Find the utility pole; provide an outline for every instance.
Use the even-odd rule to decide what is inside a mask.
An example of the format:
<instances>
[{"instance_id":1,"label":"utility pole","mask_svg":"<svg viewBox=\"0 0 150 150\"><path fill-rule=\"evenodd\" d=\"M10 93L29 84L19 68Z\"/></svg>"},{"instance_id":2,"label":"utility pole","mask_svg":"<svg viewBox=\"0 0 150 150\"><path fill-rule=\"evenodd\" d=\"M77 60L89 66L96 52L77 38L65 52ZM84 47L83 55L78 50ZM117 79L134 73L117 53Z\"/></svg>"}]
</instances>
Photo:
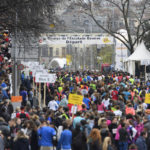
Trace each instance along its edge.
<instances>
[{"instance_id":1,"label":"utility pole","mask_svg":"<svg viewBox=\"0 0 150 150\"><path fill-rule=\"evenodd\" d=\"M93 66L93 46L89 46L91 47L91 59L90 63L91 61L90 68L92 72ZM92 24L90 24L91 30L91 36L93 32Z\"/></svg>"},{"instance_id":2,"label":"utility pole","mask_svg":"<svg viewBox=\"0 0 150 150\"><path fill-rule=\"evenodd\" d=\"M17 25L18 15L16 11L16 21L15 34L15 39L14 43L15 41L14 46L15 44L14 51L14 69L13 67L14 80L13 93L16 97L17 95L17 88L18 90L17 85Z\"/></svg>"}]
</instances>

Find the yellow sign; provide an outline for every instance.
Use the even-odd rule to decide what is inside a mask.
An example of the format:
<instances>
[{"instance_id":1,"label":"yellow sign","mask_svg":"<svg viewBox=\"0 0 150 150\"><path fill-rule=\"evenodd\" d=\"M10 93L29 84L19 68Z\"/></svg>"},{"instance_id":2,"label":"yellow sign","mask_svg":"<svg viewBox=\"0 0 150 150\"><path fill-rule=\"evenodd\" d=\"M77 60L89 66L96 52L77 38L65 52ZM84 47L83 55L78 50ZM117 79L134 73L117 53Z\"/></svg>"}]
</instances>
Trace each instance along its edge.
<instances>
[{"instance_id":1,"label":"yellow sign","mask_svg":"<svg viewBox=\"0 0 150 150\"><path fill-rule=\"evenodd\" d=\"M146 94L145 97L145 102L146 104L150 104L150 93L148 94Z\"/></svg>"},{"instance_id":2,"label":"yellow sign","mask_svg":"<svg viewBox=\"0 0 150 150\"><path fill-rule=\"evenodd\" d=\"M49 24L51 25L48 27L53 28L56 26L54 24Z\"/></svg>"},{"instance_id":3,"label":"yellow sign","mask_svg":"<svg viewBox=\"0 0 150 150\"><path fill-rule=\"evenodd\" d=\"M72 58L71 55L66 55L67 66L69 66Z\"/></svg>"},{"instance_id":4,"label":"yellow sign","mask_svg":"<svg viewBox=\"0 0 150 150\"><path fill-rule=\"evenodd\" d=\"M69 102L68 100L69 104L79 105L82 105L83 97L82 95L73 94L69 94Z\"/></svg>"},{"instance_id":5,"label":"yellow sign","mask_svg":"<svg viewBox=\"0 0 150 150\"><path fill-rule=\"evenodd\" d=\"M104 37L106 38L103 38L103 42L106 44L111 42L108 37Z\"/></svg>"}]
</instances>

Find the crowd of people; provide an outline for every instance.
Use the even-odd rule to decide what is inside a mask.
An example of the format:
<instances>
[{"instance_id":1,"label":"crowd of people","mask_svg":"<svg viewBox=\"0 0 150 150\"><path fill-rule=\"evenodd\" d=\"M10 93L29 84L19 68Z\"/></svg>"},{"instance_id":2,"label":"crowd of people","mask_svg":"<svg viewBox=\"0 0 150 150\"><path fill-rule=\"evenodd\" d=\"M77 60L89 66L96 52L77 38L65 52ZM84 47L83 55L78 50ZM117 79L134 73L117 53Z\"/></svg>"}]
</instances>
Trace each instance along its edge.
<instances>
[{"instance_id":1,"label":"crowd of people","mask_svg":"<svg viewBox=\"0 0 150 150\"><path fill-rule=\"evenodd\" d=\"M11 85L11 77L12 69L11 54L11 50L10 35L8 30L4 30L1 26L0 28L0 149L4 149L4 142L5 134L7 138L8 133L9 135L7 128L9 126L6 126L8 122L11 118L11 114L13 113L13 107L10 101L11 97L12 90Z\"/></svg>"},{"instance_id":2,"label":"crowd of people","mask_svg":"<svg viewBox=\"0 0 150 150\"><path fill-rule=\"evenodd\" d=\"M8 53L8 33L4 33L1 37L1 42L7 46L1 46L1 71L0 75L1 79L1 88L0 95L1 99L0 116L0 150L78 150L150 150L150 105L145 102L145 95L150 93L150 81L144 82L137 78L127 73L117 72L106 73L85 71L81 72L72 72L62 71L56 73L57 79L55 84L47 83L46 93L46 107L39 106L38 99L38 90L34 89L32 84L34 79L30 71L29 76L25 76L24 71L21 75L21 79L22 83L20 89L20 94L22 97L21 107L17 107L14 111L10 100L10 81L8 77L11 72L10 59L6 54ZM83 95L82 105L73 105L68 102L69 94ZM42 84L41 93L42 95L41 100L43 104L43 93L44 85ZM38 83L36 87L38 88Z\"/></svg>"},{"instance_id":3,"label":"crowd of people","mask_svg":"<svg viewBox=\"0 0 150 150\"><path fill-rule=\"evenodd\" d=\"M0 119L0 123L2 123L1 132L2 141L3 146L0 146L6 149L19 150L55 150L101 150L139 150L141 149L146 150L150 149L149 139L150 141L150 115L149 104L145 104L145 95L150 92L150 81L144 82L137 78L122 72L102 73L86 71L84 72L73 72L71 73L62 71L57 73L57 81L53 84L47 84L46 107L40 107L38 103L38 90L33 89L32 86L33 80L32 73L27 77L23 72L21 76L22 83L20 89L20 94L23 98L21 107L17 107L16 110L10 113L11 119L6 119L4 115ZM83 100L82 105L77 105L69 104L68 99L70 93L81 95L83 96ZM10 104L5 105L6 110L9 110ZM43 94L43 86L42 86L41 94ZM43 103L43 95L41 100Z\"/></svg>"}]
</instances>

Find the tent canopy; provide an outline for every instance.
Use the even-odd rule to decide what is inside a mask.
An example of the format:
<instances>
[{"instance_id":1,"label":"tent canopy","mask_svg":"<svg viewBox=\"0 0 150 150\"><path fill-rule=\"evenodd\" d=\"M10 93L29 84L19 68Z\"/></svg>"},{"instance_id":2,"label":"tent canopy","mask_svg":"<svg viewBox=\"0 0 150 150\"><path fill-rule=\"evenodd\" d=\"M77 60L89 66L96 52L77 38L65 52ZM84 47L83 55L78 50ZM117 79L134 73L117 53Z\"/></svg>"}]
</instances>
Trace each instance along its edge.
<instances>
[{"instance_id":1,"label":"tent canopy","mask_svg":"<svg viewBox=\"0 0 150 150\"><path fill-rule=\"evenodd\" d=\"M66 58L53 58L50 63L49 66L49 67L54 68L59 68L57 67L62 68L64 67L65 64L66 66Z\"/></svg>"},{"instance_id":2,"label":"tent canopy","mask_svg":"<svg viewBox=\"0 0 150 150\"><path fill-rule=\"evenodd\" d=\"M146 48L144 44L144 43L143 41L140 45L139 44L133 54L128 57L126 61L139 61L146 60L150 60L150 53Z\"/></svg>"}]
</instances>

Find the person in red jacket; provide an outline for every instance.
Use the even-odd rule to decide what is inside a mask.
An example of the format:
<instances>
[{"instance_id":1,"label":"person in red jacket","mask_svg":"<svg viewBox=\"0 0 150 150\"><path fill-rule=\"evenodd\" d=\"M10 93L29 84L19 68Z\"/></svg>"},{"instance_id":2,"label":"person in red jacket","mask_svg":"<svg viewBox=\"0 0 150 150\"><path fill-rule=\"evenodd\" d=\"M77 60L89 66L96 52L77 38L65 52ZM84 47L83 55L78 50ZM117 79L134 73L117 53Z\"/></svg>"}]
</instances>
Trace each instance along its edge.
<instances>
[{"instance_id":1,"label":"person in red jacket","mask_svg":"<svg viewBox=\"0 0 150 150\"><path fill-rule=\"evenodd\" d=\"M114 88L111 94L113 100L118 100L118 90L117 92L116 88Z\"/></svg>"},{"instance_id":2,"label":"person in red jacket","mask_svg":"<svg viewBox=\"0 0 150 150\"><path fill-rule=\"evenodd\" d=\"M17 118L24 119L30 119L29 114L24 111L25 110L24 106L21 106L20 110L21 108L21 112L18 112L16 115Z\"/></svg>"}]
</instances>

